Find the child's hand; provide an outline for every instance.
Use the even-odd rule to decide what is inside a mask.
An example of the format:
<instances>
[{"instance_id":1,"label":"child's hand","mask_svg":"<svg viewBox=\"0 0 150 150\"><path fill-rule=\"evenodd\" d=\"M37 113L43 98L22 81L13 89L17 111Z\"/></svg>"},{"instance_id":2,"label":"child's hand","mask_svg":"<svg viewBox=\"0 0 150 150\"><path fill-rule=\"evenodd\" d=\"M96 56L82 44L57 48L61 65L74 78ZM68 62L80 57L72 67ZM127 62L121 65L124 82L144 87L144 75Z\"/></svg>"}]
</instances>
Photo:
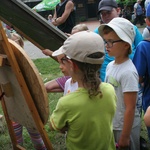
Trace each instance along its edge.
<instances>
[{"instance_id":1,"label":"child's hand","mask_svg":"<svg viewBox=\"0 0 150 150\"><path fill-rule=\"evenodd\" d=\"M52 51L48 49L44 49L43 51L42 49L43 54L45 54L47 56L52 56L53 51Z\"/></svg>"}]
</instances>

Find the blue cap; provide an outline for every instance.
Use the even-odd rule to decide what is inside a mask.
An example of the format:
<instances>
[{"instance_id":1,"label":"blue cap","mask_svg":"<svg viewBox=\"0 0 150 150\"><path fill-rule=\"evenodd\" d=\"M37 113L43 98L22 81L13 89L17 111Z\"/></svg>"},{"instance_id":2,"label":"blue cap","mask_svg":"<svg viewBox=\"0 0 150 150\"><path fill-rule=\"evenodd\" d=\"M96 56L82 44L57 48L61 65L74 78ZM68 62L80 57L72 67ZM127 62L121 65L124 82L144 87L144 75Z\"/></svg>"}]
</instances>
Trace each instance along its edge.
<instances>
[{"instance_id":1,"label":"blue cap","mask_svg":"<svg viewBox=\"0 0 150 150\"><path fill-rule=\"evenodd\" d=\"M100 12L101 11L103 10L110 11L114 8L117 8L118 6L116 0L101 0L99 3L98 10L98 15Z\"/></svg>"},{"instance_id":2,"label":"blue cap","mask_svg":"<svg viewBox=\"0 0 150 150\"><path fill-rule=\"evenodd\" d=\"M150 17L150 3L147 7L146 12L146 17Z\"/></svg>"}]
</instances>

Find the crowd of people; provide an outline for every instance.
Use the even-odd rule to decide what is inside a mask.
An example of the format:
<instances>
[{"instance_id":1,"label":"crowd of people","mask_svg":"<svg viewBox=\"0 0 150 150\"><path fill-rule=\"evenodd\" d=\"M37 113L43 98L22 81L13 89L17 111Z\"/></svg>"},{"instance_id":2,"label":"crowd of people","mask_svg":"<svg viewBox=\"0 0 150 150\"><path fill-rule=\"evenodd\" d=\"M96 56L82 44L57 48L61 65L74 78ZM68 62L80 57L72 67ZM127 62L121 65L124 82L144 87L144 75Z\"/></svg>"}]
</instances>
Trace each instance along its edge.
<instances>
[{"instance_id":1,"label":"crowd of people","mask_svg":"<svg viewBox=\"0 0 150 150\"><path fill-rule=\"evenodd\" d=\"M50 130L55 130L64 134L66 139L66 146L68 150L79 150L83 149L90 150L117 150L115 148L129 150L140 150L141 116L142 109L144 112L144 120L147 127L148 136L150 141L150 65L149 61L150 55L149 51L150 43L150 6L149 1L145 0L145 6L146 10L145 17L146 26L142 35L136 26L137 22L143 25L143 18L139 12L143 12L142 8L140 5L141 0L137 0L134 6L135 19L133 23L127 19L120 16L121 11L117 4L116 0L100 0L98 7L98 13L103 23L93 31L90 31L88 27L84 24L79 24L75 25L75 5L73 0L61 0L59 4L56 7L54 15L50 14L48 21L67 35L68 37L60 48L54 52L48 49L41 50L46 55L52 57L60 64L60 69L64 75L64 76L48 82L44 84L47 92L64 92L64 96L60 98L54 111L50 116ZM46 149L40 135L37 133L41 143L41 148L38 147L34 149ZM31 133L31 140L32 138L32 131ZM15 130L15 122L14 125Z\"/></svg>"},{"instance_id":2,"label":"crowd of people","mask_svg":"<svg viewBox=\"0 0 150 150\"><path fill-rule=\"evenodd\" d=\"M69 36L60 49L54 52L50 52L49 56L56 57L60 65L61 70L66 67L68 72L67 76L61 77L63 80L59 86L64 93L64 88L70 88L58 102L56 108L50 118L50 126L51 130L56 130L66 134L66 145L68 149L116 149L116 145L120 149L140 150L141 115L142 108L144 105L145 121L150 122L146 120L149 111L145 112L150 105L148 93L149 93L149 85L148 56L147 52L148 48L150 35L149 30L149 19L150 5L146 11L146 20L147 27L143 30L147 30L142 35L136 26L137 22L143 25L137 12L137 9L142 10L136 5L140 5L140 0L134 5L135 17L133 24L128 20L120 16L121 11L115 0L101 0L98 7L98 13L103 23L93 31L97 34L95 34L90 31L81 31ZM103 114L107 113L107 118L113 124L109 124L109 128L106 123L103 127L101 120L107 121L100 115L100 108L103 104L96 106L93 103L102 101L105 92L101 90L103 83L108 83L113 86L115 93L112 97L113 105L112 103L113 113L108 115L106 107L103 110ZM105 125L106 125L108 129L107 134L108 133L110 137L108 142L107 137L103 137L102 143L97 142L97 140L91 145L83 143L84 139L88 143L92 137L86 138L87 130L89 135L97 135L98 139L102 138L102 128L105 132ZM94 50L103 45L105 46L103 54L94 53ZM99 38L99 43L96 43L95 40L97 35L101 36L105 44L103 44ZM100 70L96 67L99 59L101 59L99 68ZM94 121L95 116L101 122ZM51 89L46 92L53 92L53 86ZM72 85L77 82L75 89ZM91 113L91 109L93 109L92 116L88 113ZM94 71L93 64L97 70ZM69 81L69 85L64 83ZM99 48L99 52L102 53L101 49ZM107 93L109 96L109 87ZM106 146L105 142L110 144ZM93 35L93 39L89 37ZM95 78L99 75L99 79ZM87 119L83 119L84 116L86 118L87 115ZM90 129L94 127L94 131ZM99 94L99 99L96 98ZM92 50L93 54L90 54ZM99 70L100 74L97 74ZM112 126L112 130L108 130L111 128ZM113 133L113 139L111 139ZM50 85L51 80L48 84ZM46 84L45 83L47 89L47 82ZM63 88L61 88L63 84ZM148 132L149 134L149 127Z\"/></svg>"}]
</instances>

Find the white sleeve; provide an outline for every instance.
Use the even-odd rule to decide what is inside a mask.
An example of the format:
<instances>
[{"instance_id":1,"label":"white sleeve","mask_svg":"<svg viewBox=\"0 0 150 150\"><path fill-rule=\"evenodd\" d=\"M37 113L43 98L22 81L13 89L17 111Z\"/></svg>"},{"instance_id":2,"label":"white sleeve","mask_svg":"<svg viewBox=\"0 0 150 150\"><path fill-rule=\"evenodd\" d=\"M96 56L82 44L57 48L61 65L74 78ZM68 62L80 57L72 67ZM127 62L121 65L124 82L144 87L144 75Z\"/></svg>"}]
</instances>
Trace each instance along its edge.
<instances>
[{"instance_id":1,"label":"white sleeve","mask_svg":"<svg viewBox=\"0 0 150 150\"><path fill-rule=\"evenodd\" d=\"M68 92L69 87L70 89L70 83L72 78L70 78L65 82L64 90L64 94L65 96Z\"/></svg>"},{"instance_id":2,"label":"white sleeve","mask_svg":"<svg viewBox=\"0 0 150 150\"><path fill-rule=\"evenodd\" d=\"M147 38L147 40L150 39L150 33L148 29L146 28L144 28L142 35L145 41Z\"/></svg>"}]
</instances>

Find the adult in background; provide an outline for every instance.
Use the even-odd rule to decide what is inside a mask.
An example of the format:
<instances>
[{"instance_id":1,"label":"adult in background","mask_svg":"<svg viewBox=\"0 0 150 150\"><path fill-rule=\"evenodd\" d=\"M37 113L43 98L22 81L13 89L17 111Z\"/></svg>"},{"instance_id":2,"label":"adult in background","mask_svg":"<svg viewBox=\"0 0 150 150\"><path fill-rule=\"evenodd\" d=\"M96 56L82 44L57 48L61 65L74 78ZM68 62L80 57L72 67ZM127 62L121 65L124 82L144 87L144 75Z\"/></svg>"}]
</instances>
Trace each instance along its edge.
<instances>
[{"instance_id":1,"label":"adult in background","mask_svg":"<svg viewBox=\"0 0 150 150\"><path fill-rule=\"evenodd\" d=\"M59 29L65 33L71 33L72 28L75 26L75 11L74 7L75 8L73 0L60 0L60 3L56 5L55 11L53 16L52 23L53 25L58 27Z\"/></svg>"},{"instance_id":2,"label":"adult in background","mask_svg":"<svg viewBox=\"0 0 150 150\"><path fill-rule=\"evenodd\" d=\"M142 0L137 0L137 1L134 5L134 12L135 18L133 22L134 26L135 25L139 22L142 27L144 21L143 20L143 10L141 5L140 5Z\"/></svg>"}]
</instances>

